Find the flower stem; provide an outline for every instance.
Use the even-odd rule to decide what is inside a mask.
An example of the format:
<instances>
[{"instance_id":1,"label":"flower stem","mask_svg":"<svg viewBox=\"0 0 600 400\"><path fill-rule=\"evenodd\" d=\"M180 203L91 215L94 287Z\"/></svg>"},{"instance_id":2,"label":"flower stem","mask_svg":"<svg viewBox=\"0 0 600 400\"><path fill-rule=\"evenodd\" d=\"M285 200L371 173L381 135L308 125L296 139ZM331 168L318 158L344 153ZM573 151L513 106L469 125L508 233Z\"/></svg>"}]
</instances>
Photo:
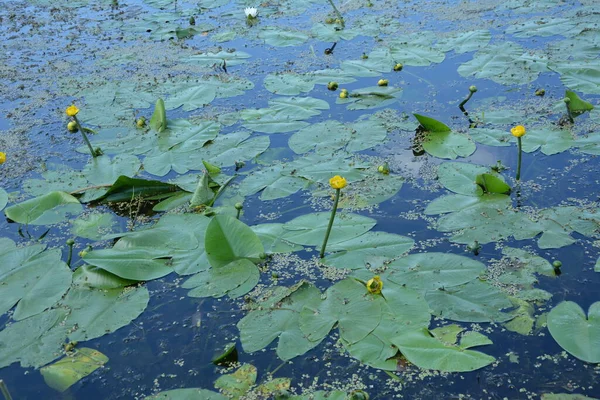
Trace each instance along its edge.
<instances>
[{"instance_id":1,"label":"flower stem","mask_svg":"<svg viewBox=\"0 0 600 400\"><path fill-rule=\"evenodd\" d=\"M328 0L334 11L338 17L341 21L341 24L342 28L345 28L345 23L344 19L342 15L335 5L332 0Z\"/></svg>"},{"instance_id":2,"label":"flower stem","mask_svg":"<svg viewBox=\"0 0 600 400\"><path fill-rule=\"evenodd\" d=\"M332 227L335 217L339 200L340 194L341 189L336 189L336 192L333 206L330 218L329 223L320 253L320 258L323 258L324 256L325 251L327 243Z\"/></svg>"},{"instance_id":3,"label":"flower stem","mask_svg":"<svg viewBox=\"0 0 600 400\"><path fill-rule=\"evenodd\" d=\"M92 156L93 157L95 158L97 154L96 153L93 148L83 128L78 120L76 116L73 116L75 122L76 122L78 130L80 131L82 135L84 140L87 145Z\"/></svg>"},{"instance_id":4,"label":"flower stem","mask_svg":"<svg viewBox=\"0 0 600 400\"><path fill-rule=\"evenodd\" d=\"M518 144L518 159L516 176L516 180L519 181L520 179L521 166L522 152L522 141L521 137L519 137L517 138Z\"/></svg>"},{"instance_id":5,"label":"flower stem","mask_svg":"<svg viewBox=\"0 0 600 400\"><path fill-rule=\"evenodd\" d=\"M9 392L7 387L4 381L0 379L0 392L4 397L5 400L11 400L13 399Z\"/></svg>"}]
</instances>

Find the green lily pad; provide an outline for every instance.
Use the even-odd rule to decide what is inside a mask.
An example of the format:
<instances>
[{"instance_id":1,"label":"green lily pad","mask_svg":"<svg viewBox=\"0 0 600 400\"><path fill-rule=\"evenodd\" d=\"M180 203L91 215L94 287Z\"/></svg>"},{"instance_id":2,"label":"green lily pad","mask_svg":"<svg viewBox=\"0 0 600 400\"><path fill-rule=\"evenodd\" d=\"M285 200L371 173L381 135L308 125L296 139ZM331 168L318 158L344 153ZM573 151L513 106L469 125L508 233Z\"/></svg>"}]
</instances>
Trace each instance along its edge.
<instances>
[{"instance_id":1,"label":"green lily pad","mask_svg":"<svg viewBox=\"0 0 600 400\"><path fill-rule=\"evenodd\" d=\"M246 259L256 262L259 262L264 253L264 248L260 240L250 227L235 218L224 215L216 215L208 225L205 234L205 247L208 259L213 268L217 269L237 260Z\"/></svg>"},{"instance_id":2,"label":"green lily pad","mask_svg":"<svg viewBox=\"0 0 600 400\"><path fill-rule=\"evenodd\" d=\"M61 222L68 218L68 216L76 215L82 212L83 208L78 199L68 193L56 191L7 207L4 211L7 217L12 220L19 223L29 225L49 225Z\"/></svg>"},{"instance_id":3,"label":"green lily pad","mask_svg":"<svg viewBox=\"0 0 600 400\"><path fill-rule=\"evenodd\" d=\"M205 389L195 388L186 388L182 389L177 389L165 391L156 394L151 396L145 397L144 400L196 400L200 399L207 400L227 400L228 398L219 393L211 391Z\"/></svg>"},{"instance_id":4,"label":"green lily pad","mask_svg":"<svg viewBox=\"0 0 600 400\"><path fill-rule=\"evenodd\" d=\"M63 322L68 313L61 309L52 309L14 323L0 331L0 368L7 366L18 361L22 367L40 367L51 362L61 354L68 329Z\"/></svg>"},{"instance_id":5,"label":"green lily pad","mask_svg":"<svg viewBox=\"0 0 600 400\"><path fill-rule=\"evenodd\" d=\"M285 231L282 224L278 223L269 223L251 226L251 228L257 235L263 244L266 254L279 253L285 253L298 251L303 249L302 246L294 244L282 239L282 236Z\"/></svg>"},{"instance_id":6,"label":"green lily pad","mask_svg":"<svg viewBox=\"0 0 600 400\"><path fill-rule=\"evenodd\" d=\"M182 284L182 288L187 289L193 289L188 292L188 296L193 297L213 297L218 298L227 295L232 298L237 298L247 293L255 287L260 278L260 274L255 264L248 259L242 258L230 262L217 268L212 268L195 274Z\"/></svg>"},{"instance_id":7,"label":"green lily pad","mask_svg":"<svg viewBox=\"0 0 600 400\"><path fill-rule=\"evenodd\" d=\"M439 317L456 321L465 322L504 322L514 318L514 314L503 311L513 308L513 305L505 293L499 289L485 282L475 280L465 284L448 288L442 287L435 290L430 290L425 293L425 297L433 311L433 314Z\"/></svg>"},{"instance_id":8,"label":"green lily pad","mask_svg":"<svg viewBox=\"0 0 600 400\"><path fill-rule=\"evenodd\" d=\"M416 290L426 291L431 290L447 289L467 283L476 279L486 270L485 265L482 263L464 256L448 253L429 252L425 253L412 254L394 261L388 264L388 270L381 274L391 281L399 285L405 285Z\"/></svg>"},{"instance_id":9,"label":"green lily pad","mask_svg":"<svg viewBox=\"0 0 600 400\"><path fill-rule=\"evenodd\" d=\"M264 80L263 83L266 89L274 94L283 95L296 95L303 93L310 92L314 87L315 83L311 78L304 75L293 73L273 73L267 75Z\"/></svg>"},{"instance_id":10,"label":"green lily pad","mask_svg":"<svg viewBox=\"0 0 600 400\"><path fill-rule=\"evenodd\" d=\"M83 257L84 261L89 264L103 269L124 279L142 281L150 280L159 278L173 272L173 268L169 265L170 255L166 250L162 249L141 248L125 249L114 248L112 249L101 249L92 251Z\"/></svg>"},{"instance_id":11,"label":"green lily pad","mask_svg":"<svg viewBox=\"0 0 600 400\"><path fill-rule=\"evenodd\" d=\"M568 106L571 111L575 116L583 114L584 112L593 110L594 106L590 103L580 98L575 92L566 89L565 97L570 99L570 102Z\"/></svg>"},{"instance_id":12,"label":"green lily pad","mask_svg":"<svg viewBox=\"0 0 600 400\"><path fill-rule=\"evenodd\" d=\"M239 321L237 326L240 331L240 339L245 351L251 353L265 348L278 337L277 355L283 360L288 360L305 353L319 344L321 340L312 341L303 334L298 324L300 313L304 307L316 308L321 301L321 292L309 283L304 283L292 289L288 295L279 299L275 304L251 312Z\"/></svg>"},{"instance_id":13,"label":"green lily pad","mask_svg":"<svg viewBox=\"0 0 600 400\"><path fill-rule=\"evenodd\" d=\"M2 188L0 188L0 211L4 209L8 202L8 193Z\"/></svg>"},{"instance_id":14,"label":"green lily pad","mask_svg":"<svg viewBox=\"0 0 600 400\"><path fill-rule=\"evenodd\" d=\"M89 265L83 265L74 271L72 281L73 285L85 286L89 288L104 289L114 289L132 285L138 282L137 280L132 280L124 279L107 271L97 267Z\"/></svg>"},{"instance_id":15,"label":"green lily pad","mask_svg":"<svg viewBox=\"0 0 600 400\"><path fill-rule=\"evenodd\" d=\"M84 341L100 337L127 325L141 314L148 305L149 293L144 286L103 290L91 289L79 286L71 288L65 297L59 304L71 312L65 322L65 326L70 330L68 336L71 341Z\"/></svg>"},{"instance_id":16,"label":"green lily pad","mask_svg":"<svg viewBox=\"0 0 600 400\"><path fill-rule=\"evenodd\" d=\"M424 150L431 155L440 158L451 159L455 159L458 157L467 157L476 151L476 144L467 135L455 132L428 132L422 144Z\"/></svg>"},{"instance_id":17,"label":"green lily pad","mask_svg":"<svg viewBox=\"0 0 600 400\"><path fill-rule=\"evenodd\" d=\"M563 301L553 308L548 315L547 324L550 332L552 336L562 348L577 358L590 363L596 363L600 362L600 302L595 302L590 306L587 317L583 309L575 303L570 301Z\"/></svg>"},{"instance_id":18,"label":"green lily pad","mask_svg":"<svg viewBox=\"0 0 600 400\"><path fill-rule=\"evenodd\" d=\"M478 175L490 172L490 168L472 164L453 162L446 162L438 166L438 178L441 184L449 190L455 193L470 196L481 196L484 192L480 185L476 184L476 178Z\"/></svg>"},{"instance_id":19,"label":"green lily pad","mask_svg":"<svg viewBox=\"0 0 600 400\"><path fill-rule=\"evenodd\" d=\"M399 335L391 340L393 344L397 346L405 357L412 363L422 368L451 372L462 372L473 371L486 366L495 361L495 358L480 352L472 350L468 350L470 343L455 345L444 343L430 334L426 329L422 330L409 330Z\"/></svg>"},{"instance_id":20,"label":"green lily pad","mask_svg":"<svg viewBox=\"0 0 600 400\"><path fill-rule=\"evenodd\" d=\"M71 231L76 236L94 240L99 240L104 236L111 231L116 222L114 216L108 213L101 213L96 212L79 217L73 221L73 225Z\"/></svg>"},{"instance_id":21,"label":"green lily pad","mask_svg":"<svg viewBox=\"0 0 600 400\"><path fill-rule=\"evenodd\" d=\"M215 387L227 396L227 398L239 398L249 391L251 387L256 383L257 373L256 367L250 364L244 364L237 370L231 374L227 374L220 377L215 381Z\"/></svg>"},{"instance_id":22,"label":"green lily pad","mask_svg":"<svg viewBox=\"0 0 600 400\"><path fill-rule=\"evenodd\" d=\"M12 319L21 320L42 312L49 308L65 294L71 284L71 270L61 259L61 251L57 249L51 249L31 256L17 264L3 264L0 268L0 316L17 304ZM9 254L3 254L3 258L14 258Z\"/></svg>"},{"instance_id":23,"label":"green lily pad","mask_svg":"<svg viewBox=\"0 0 600 400\"><path fill-rule=\"evenodd\" d=\"M307 40L309 36L302 32L283 29L278 27L265 27L260 31L258 36L265 41L269 45L278 47L297 46L303 43Z\"/></svg>"},{"instance_id":24,"label":"green lily pad","mask_svg":"<svg viewBox=\"0 0 600 400\"><path fill-rule=\"evenodd\" d=\"M58 391L63 392L75 383L87 376L108 362L109 358L97 350L88 348L77 348L76 352L72 355L68 355L52 364L42 367L40 371L47 385Z\"/></svg>"},{"instance_id":25,"label":"green lily pad","mask_svg":"<svg viewBox=\"0 0 600 400\"><path fill-rule=\"evenodd\" d=\"M382 266L384 263L400 256L411 249L414 245L414 240L410 238L394 234L383 232L367 232L361 236L345 241L327 246L328 251L334 253L327 256L323 261L326 265L332 265L338 268L349 269L353 270L363 268L370 266L374 268Z\"/></svg>"},{"instance_id":26,"label":"green lily pad","mask_svg":"<svg viewBox=\"0 0 600 400\"><path fill-rule=\"evenodd\" d=\"M283 239L296 244L310 246L319 246L322 244L329 221L330 212L321 212L312 214L303 215L285 223L283 227L286 231L283 236ZM344 214L338 213L334 221L329 239L327 244L334 244L358 237L368 231L375 226L376 222L374 219L356 214Z\"/></svg>"},{"instance_id":27,"label":"green lily pad","mask_svg":"<svg viewBox=\"0 0 600 400\"><path fill-rule=\"evenodd\" d=\"M370 333L376 329L382 318L381 302L376 299L381 296L368 293L365 285L353 279L349 278L336 283L327 290L324 298L317 307L311 307L305 306L300 313L299 322L300 328L308 340L313 342L322 340L337 323L341 338L349 344L353 344L363 339Z\"/></svg>"}]
</instances>

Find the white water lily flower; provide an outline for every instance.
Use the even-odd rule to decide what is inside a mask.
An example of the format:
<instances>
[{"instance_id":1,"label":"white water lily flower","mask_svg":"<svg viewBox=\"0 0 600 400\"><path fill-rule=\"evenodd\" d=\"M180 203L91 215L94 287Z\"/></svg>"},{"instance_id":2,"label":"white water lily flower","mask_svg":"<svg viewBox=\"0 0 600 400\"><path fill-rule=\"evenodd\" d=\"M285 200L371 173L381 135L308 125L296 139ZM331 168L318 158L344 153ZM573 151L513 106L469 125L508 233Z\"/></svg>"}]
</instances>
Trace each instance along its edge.
<instances>
[{"instance_id":1,"label":"white water lily flower","mask_svg":"<svg viewBox=\"0 0 600 400\"><path fill-rule=\"evenodd\" d=\"M258 12L257 8L253 7L249 7L244 9L244 11L247 18L256 18L258 14Z\"/></svg>"}]
</instances>

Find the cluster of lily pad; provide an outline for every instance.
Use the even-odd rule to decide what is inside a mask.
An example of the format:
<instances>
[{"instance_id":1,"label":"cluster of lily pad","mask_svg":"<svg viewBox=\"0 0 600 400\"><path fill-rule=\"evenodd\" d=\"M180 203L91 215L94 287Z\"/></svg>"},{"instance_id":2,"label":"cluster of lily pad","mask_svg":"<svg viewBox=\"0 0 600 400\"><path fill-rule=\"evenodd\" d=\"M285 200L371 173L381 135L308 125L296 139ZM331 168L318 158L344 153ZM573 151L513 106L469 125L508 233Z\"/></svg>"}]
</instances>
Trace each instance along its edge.
<instances>
[{"instance_id":1,"label":"cluster of lily pad","mask_svg":"<svg viewBox=\"0 0 600 400\"><path fill-rule=\"evenodd\" d=\"M328 118L316 123L311 120L332 107L326 99L304 96L318 85L349 84L360 78L380 78L376 85L341 92L334 102L352 111L396 105L404 91L380 76L389 72L442 62L450 48L457 53L476 51L472 59L458 67L459 74L511 84L533 81L543 71L558 70L565 85L588 94L599 94L590 78L596 69L582 70L574 59L551 61L512 42L488 45L492 34L486 30L476 30L439 39L427 32L386 40L358 60L345 60L336 68L305 72L275 72L267 74L262 85L273 94L266 106L224 113L215 118L168 119L167 110L195 111L217 99L236 97L255 87L252 81L227 73L251 56L241 51L207 51L181 60L191 66L212 67L223 71L198 80L167 79L161 85L111 81L77 93L88 103L81 111L73 105L66 110L93 156L82 171L52 164L38 179L25 180L22 190L34 197L5 208L7 218L25 227L54 225L73 218L71 235L92 240L114 240L112 247L82 250L78 265L71 263L72 240L66 264L60 251L36 244L20 248L10 239L0 240L0 314L12 310L10 324L0 332L0 368L19 361L23 367L39 367L48 384L62 391L77 381L64 376L83 377L108 361L105 356L87 348L77 348L77 342L94 339L130 323L146 309L150 295L143 283L175 273L185 278L182 286L190 297L240 298L250 293L269 272L270 255L316 248L322 265L348 270L348 276L323 290L304 280L285 286L276 286L237 323L243 349L250 353L264 349L277 340L276 355L287 361L318 347L336 329L346 353L369 366L394 372L406 360L421 368L443 371L471 371L489 365L497 359L472 348L493 344L487 336L453 323L501 323L509 330L529 335L537 324L533 304L549 300L550 294L534 287L538 275L555 276L549 261L523 250L504 247L503 256L517 268L492 279L487 274L486 265L469 256L434 252L410 253L415 243L410 237L374 230L377 220L347 211L338 213L338 207L360 209L395 197L406 179L386 163L378 167L355 154L384 142L390 133L383 116L375 114L344 122ZM557 206L526 212L513 206L510 187L499 168L456 161L439 163L436 180L449 192L428 203L424 214L438 217L433 226L452 242L472 248L513 238L517 240L535 239L540 249L560 248L575 243L574 233L595 239L599 227L600 211L593 207ZM465 133L425 115L414 114L416 122L407 122L424 152L436 158L453 160L473 155L478 143L493 146L512 145L507 129L482 127L476 122ZM587 362L600 362L600 356L593 344L600 334L595 322L598 302L591 306L588 318L577 304L565 301L548 313L549 332L566 351ZM284 223L266 223L249 226L240 220L244 197L256 195L263 201L282 199L300 192L333 199L333 211L303 214ZM519 150L516 180L520 180L521 151L553 155L573 147L590 154L600 154L597 134L575 136L562 126L541 127L514 120L524 125L513 128ZM155 212L165 212L153 225L130 231L105 233L115 224L112 213L83 214L84 205L130 204L134 198L151 204ZM256 368L246 364L233 374L221 377L214 386L229 398L239 398L251 390L267 395L290 388L285 378L256 386ZM182 39L204 31L191 15L189 28L173 27L170 22L147 28L154 21L142 19L124 29L132 35L149 29L154 39L174 34ZM310 35L272 25L259 31L256 37L273 46L298 45L307 41ZM335 43L355 37L362 31L347 27L341 15L339 23L315 23L311 36ZM138 117L135 127L116 126L104 110L114 103L121 107L115 115L125 121L130 110L147 108L157 99L152 118ZM566 126L574 125L574 118L594 108L572 91L565 92ZM223 395L203 389L181 389L156 395L157 399L191 396L220 399ZM272 153L270 134L290 133L284 158ZM574 25L569 20L551 19L550 25L565 28L570 37L584 32L589 19ZM547 34L547 23L510 27L514 35ZM90 124L111 126L88 138L79 118ZM259 10L247 7L244 14L254 30ZM0 210L8 204L8 194L0 188ZM345 398L347 393L322 394L323 398ZM251 170L238 171L261 156ZM442 327L432 323L432 316L444 319ZM509 293L504 287L519 287Z\"/></svg>"}]
</instances>

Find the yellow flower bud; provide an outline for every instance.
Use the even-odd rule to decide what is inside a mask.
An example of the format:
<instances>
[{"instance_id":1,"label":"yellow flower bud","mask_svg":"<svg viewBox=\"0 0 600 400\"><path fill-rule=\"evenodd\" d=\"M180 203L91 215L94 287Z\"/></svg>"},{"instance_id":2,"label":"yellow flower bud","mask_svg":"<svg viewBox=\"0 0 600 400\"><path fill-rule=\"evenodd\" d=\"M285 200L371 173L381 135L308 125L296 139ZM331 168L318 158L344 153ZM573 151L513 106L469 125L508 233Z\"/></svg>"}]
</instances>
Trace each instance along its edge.
<instances>
[{"instance_id":1,"label":"yellow flower bud","mask_svg":"<svg viewBox=\"0 0 600 400\"><path fill-rule=\"evenodd\" d=\"M378 86L388 86L389 81L386 79L380 79L378 82Z\"/></svg>"},{"instance_id":2,"label":"yellow flower bud","mask_svg":"<svg viewBox=\"0 0 600 400\"><path fill-rule=\"evenodd\" d=\"M0 152L0 164L1 164L5 163L6 159L6 154L4 152Z\"/></svg>"},{"instance_id":3,"label":"yellow flower bud","mask_svg":"<svg viewBox=\"0 0 600 400\"><path fill-rule=\"evenodd\" d=\"M79 109L74 105L70 105L72 106L67 107L65 111L68 116L71 117L75 116L79 111Z\"/></svg>"},{"instance_id":4,"label":"yellow flower bud","mask_svg":"<svg viewBox=\"0 0 600 400\"><path fill-rule=\"evenodd\" d=\"M339 95L340 98L345 99L348 97L348 92L346 91L341 91Z\"/></svg>"},{"instance_id":5,"label":"yellow flower bud","mask_svg":"<svg viewBox=\"0 0 600 400\"><path fill-rule=\"evenodd\" d=\"M78 130L77 123L75 121L71 121L67 124L67 128L69 132L77 132Z\"/></svg>"},{"instance_id":6,"label":"yellow flower bud","mask_svg":"<svg viewBox=\"0 0 600 400\"><path fill-rule=\"evenodd\" d=\"M382 290L383 286L383 283L379 276L377 275L371 279L367 282L366 286L369 293L376 294L380 294Z\"/></svg>"},{"instance_id":7,"label":"yellow flower bud","mask_svg":"<svg viewBox=\"0 0 600 400\"><path fill-rule=\"evenodd\" d=\"M330 186L334 189L340 189L344 188L347 184L347 183L346 179L338 175L336 175L329 180Z\"/></svg>"},{"instance_id":8,"label":"yellow flower bud","mask_svg":"<svg viewBox=\"0 0 600 400\"><path fill-rule=\"evenodd\" d=\"M526 130L524 126L520 125L516 126L511 129L511 134L516 137L518 138L523 136L526 134Z\"/></svg>"}]
</instances>

